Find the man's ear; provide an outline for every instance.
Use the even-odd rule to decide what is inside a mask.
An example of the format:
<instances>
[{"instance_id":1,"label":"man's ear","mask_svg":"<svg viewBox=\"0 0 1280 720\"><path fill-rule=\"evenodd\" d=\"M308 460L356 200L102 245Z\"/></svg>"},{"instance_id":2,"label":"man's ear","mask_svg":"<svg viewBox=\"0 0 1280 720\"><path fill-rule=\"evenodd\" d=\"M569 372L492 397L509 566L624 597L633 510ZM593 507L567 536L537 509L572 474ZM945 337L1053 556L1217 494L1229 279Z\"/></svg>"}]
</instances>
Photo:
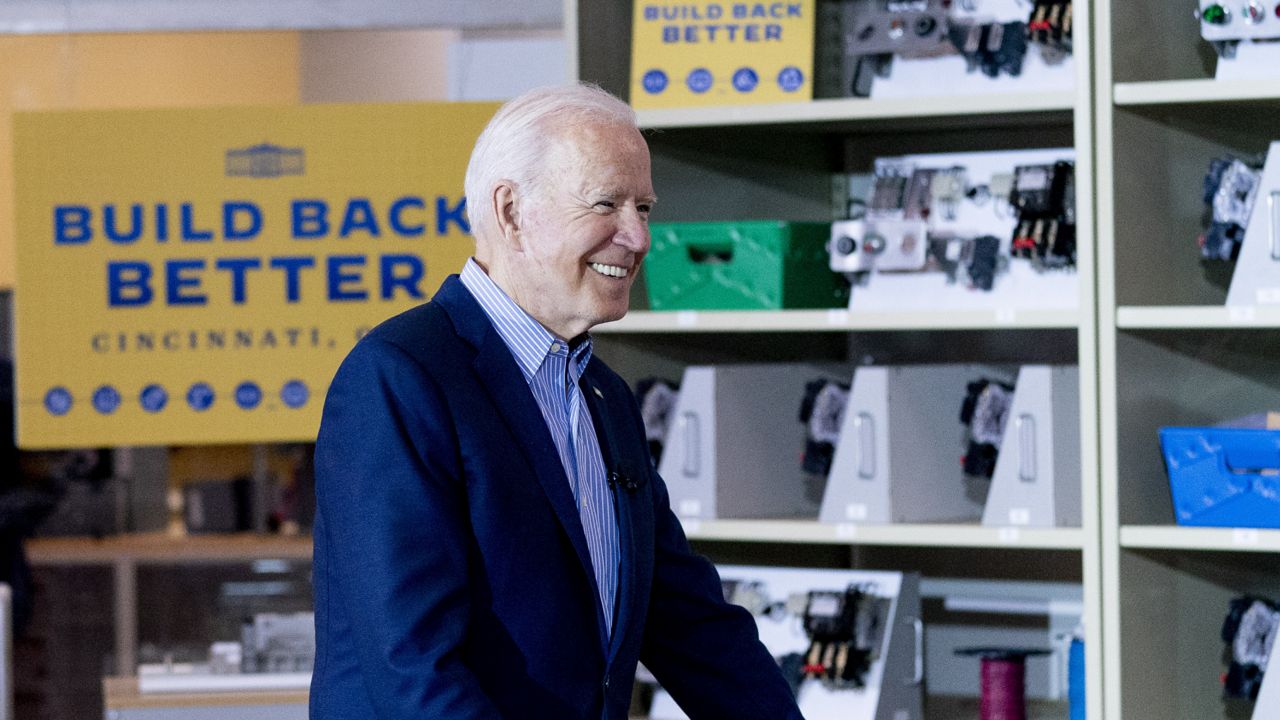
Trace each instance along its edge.
<instances>
[{"instance_id":1,"label":"man's ear","mask_svg":"<svg viewBox=\"0 0 1280 720\"><path fill-rule=\"evenodd\" d=\"M502 240L509 249L519 250L521 246L520 234L520 216L519 216L517 191L513 183L507 180L500 180L493 186L492 195L492 202L495 222Z\"/></svg>"}]
</instances>

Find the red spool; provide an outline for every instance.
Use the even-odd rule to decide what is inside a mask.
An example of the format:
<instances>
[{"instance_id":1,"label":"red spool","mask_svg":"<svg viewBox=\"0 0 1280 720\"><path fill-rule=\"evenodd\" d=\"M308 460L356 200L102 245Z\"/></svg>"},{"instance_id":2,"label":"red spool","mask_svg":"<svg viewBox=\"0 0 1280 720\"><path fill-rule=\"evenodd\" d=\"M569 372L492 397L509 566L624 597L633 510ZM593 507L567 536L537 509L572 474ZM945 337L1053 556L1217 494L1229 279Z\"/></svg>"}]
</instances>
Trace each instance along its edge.
<instances>
[{"instance_id":1,"label":"red spool","mask_svg":"<svg viewBox=\"0 0 1280 720\"><path fill-rule=\"evenodd\" d=\"M977 647L956 649L956 654L964 656L976 656L981 658L980 683L981 698L980 703L980 720L1026 720L1025 687L1025 663L1028 656L1049 654L1048 649L1032 648L1013 648Z\"/></svg>"},{"instance_id":2,"label":"red spool","mask_svg":"<svg viewBox=\"0 0 1280 720\"><path fill-rule=\"evenodd\" d=\"M980 720L1026 720L1025 691L1025 657L984 657L981 662L981 687Z\"/></svg>"}]
</instances>

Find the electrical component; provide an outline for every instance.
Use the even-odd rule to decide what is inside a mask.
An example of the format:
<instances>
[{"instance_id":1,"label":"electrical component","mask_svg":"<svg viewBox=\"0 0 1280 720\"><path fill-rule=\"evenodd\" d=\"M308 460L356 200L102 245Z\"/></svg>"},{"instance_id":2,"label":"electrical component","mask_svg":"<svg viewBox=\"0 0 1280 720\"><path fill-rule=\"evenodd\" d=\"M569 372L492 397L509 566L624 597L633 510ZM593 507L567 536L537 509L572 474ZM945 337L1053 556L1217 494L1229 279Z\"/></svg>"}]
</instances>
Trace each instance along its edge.
<instances>
[{"instance_id":1,"label":"electrical component","mask_svg":"<svg viewBox=\"0 0 1280 720\"><path fill-rule=\"evenodd\" d=\"M1218 175L1216 188L1211 199L1214 221L1247 226L1259 185L1261 173L1236 159L1230 159Z\"/></svg>"},{"instance_id":2,"label":"electrical component","mask_svg":"<svg viewBox=\"0 0 1280 720\"><path fill-rule=\"evenodd\" d=\"M1073 7L1071 0L1034 0L1027 22L987 23L954 23L948 33L949 41L965 58L971 71L980 70L993 79L1003 73L1012 76L1020 76L1028 48L1037 47L1045 63L1049 65L1061 64L1072 53Z\"/></svg>"},{"instance_id":3,"label":"electrical component","mask_svg":"<svg viewBox=\"0 0 1280 720\"><path fill-rule=\"evenodd\" d=\"M947 0L855 0L843 3L846 15L845 52L849 55L896 55L900 57L930 57L948 53L941 30L947 25Z\"/></svg>"},{"instance_id":4,"label":"electrical component","mask_svg":"<svg viewBox=\"0 0 1280 720\"><path fill-rule=\"evenodd\" d=\"M1231 261L1237 258L1257 195L1261 178L1261 171L1236 158L1226 156L1212 160L1203 185L1203 200L1208 207L1209 225L1197 240L1203 260Z\"/></svg>"},{"instance_id":5,"label":"electrical component","mask_svg":"<svg viewBox=\"0 0 1280 720\"><path fill-rule=\"evenodd\" d=\"M955 53L947 42L949 0L845 0L839 4L837 24L840 28L840 82L835 95L869 97L874 77L889 77L894 58L926 58Z\"/></svg>"},{"instance_id":6,"label":"electrical component","mask_svg":"<svg viewBox=\"0 0 1280 720\"><path fill-rule=\"evenodd\" d=\"M726 601L744 608L754 616L767 616L773 613L783 611L780 607L776 608L764 591L762 582L756 581L722 580L722 591Z\"/></svg>"},{"instance_id":7,"label":"electrical component","mask_svg":"<svg viewBox=\"0 0 1280 720\"><path fill-rule=\"evenodd\" d=\"M1200 9L1197 14L1202 22L1212 25L1227 25L1230 21L1230 11L1220 4L1215 2L1208 5Z\"/></svg>"},{"instance_id":8,"label":"electrical component","mask_svg":"<svg viewBox=\"0 0 1280 720\"><path fill-rule=\"evenodd\" d=\"M806 383L806 390L799 412L799 421L806 425L806 443L802 458L802 467L805 473L825 478L829 473L836 443L839 438L849 394L849 385L820 378ZM819 489L813 501L821 502L821 489Z\"/></svg>"},{"instance_id":9,"label":"electrical component","mask_svg":"<svg viewBox=\"0 0 1280 720\"><path fill-rule=\"evenodd\" d=\"M866 273L873 269L880 271L902 271L919 270L924 267L927 250L927 223L922 220L867 219L840 221L832 224L829 252L829 266L833 271L848 273Z\"/></svg>"},{"instance_id":10,"label":"electrical component","mask_svg":"<svg viewBox=\"0 0 1280 720\"><path fill-rule=\"evenodd\" d=\"M943 220L952 221L956 219L958 206L966 198L967 188L966 184L967 174L965 168L960 167L935 170L929 190L931 207L940 209Z\"/></svg>"},{"instance_id":11,"label":"electrical component","mask_svg":"<svg viewBox=\"0 0 1280 720\"><path fill-rule=\"evenodd\" d=\"M968 24L953 24L948 33L949 40L965 59L970 72L980 70L990 78L998 77L1001 73L1016 77L1021 74L1023 62L1028 49L1026 24L1018 21L1006 23Z\"/></svg>"},{"instance_id":12,"label":"electrical component","mask_svg":"<svg viewBox=\"0 0 1280 720\"><path fill-rule=\"evenodd\" d=\"M241 668L244 673L267 672L309 672L312 668L315 652L315 628L314 613L310 612L292 613L259 613L243 622L241 643L242 649Z\"/></svg>"},{"instance_id":13,"label":"electrical component","mask_svg":"<svg viewBox=\"0 0 1280 720\"><path fill-rule=\"evenodd\" d=\"M991 77L1020 75L1028 48L1038 47L1047 65L1060 64L1072 51L1072 0L1033 0L1027 19L1008 22L981 22L972 16L978 4L970 0L832 0L819 3L816 42L815 84L819 96L834 97L848 96L869 97L874 80L890 77L896 59L920 59L959 54L965 58L970 73L979 70Z\"/></svg>"},{"instance_id":14,"label":"electrical component","mask_svg":"<svg viewBox=\"0 0 1280 720\"><path fill-rule=\"evenodd\" d=\"M659 378L646 378L637 383L636 390L637 403L640 408L652 460L656 467L661 458L663 447L670 423L670 414L678 399L679 385L670 381Z\"/></svg>"},{"instance_id":15,"label":"electrical component","mask_svg":"<svg viewBox=\"0 0 1280 720\"><path fill-rule=\"evenodd\" d=\"M1014 386L985 378L967 384L967 389L960 413L960 421L966 428L967 448L964 457L964 473L969 476L989 479L993 473L1013 396Z\"/></svg>"},{"instance_id":16,"label":"electrical component","mask_svg":"<svg viewBox=\"0 0 1280 720\"><path fill-rule=\"evenodd\" d=\"M815 590L809 592L803 616L803 627L812 642L804 655L803 677L816 679L833 688L859 688L865 686L865 675L877 657L877 650L883 637L886 600L869 593L869 589L851 585L843 591Z\"/></svg>"},{"instance_id":17,"label":"electrical component","mask_svg":"<svg viewBox=\"0 0 1280 720\"><path fill-rule=\"evenodd\" d=\"M1242 7L1242 13L1244 21L1249 24L1255 25L1262 22L1266 19L1267 14L1261 3L1256 0L1249 0Z\"/></svg>"},{"instance_id":18,"label":"electrical component","mask_svg":"<svg viewBox=\"0 0 1280 720\"><path fill-rule=\"evenodd\" d=\"M929 220L932 205L932 187L936 179L937 171L932 169L917 169L912 173L908 182L902 210L904 218L910 219Z\"/></svg>"},{"instance_id":19,"label":"electrical component","mask_svg":"<svg viewBox=\"0 0 1280 720\"><path fill-rule=\"evenodd\" d=\"M1268 600L1250 596L1244 596L1230 601L1228 616L1224 620L1221 632L1222 641L1228 645L1227 653L1230 658L1229 668L1224 680L1224 696L1231 698L1244 698L1256 700L1280 625L1280 606Z\"/></svg>"},{"instance_id":20,"label":"electrical component","mask_svg":"<svg viewBox=\"0 0 1280 720\"><path fill-rule=\"evenodd\" d=\"M1061 63L1072 51L1073 6L1071 0L1035 0L1027 26L1029 40L1040 48L1042 58L1050 65Z\"/></svg>"},{"instance_id":21,"label":"electrical component","mask_svg":"<svg viewBox=\"0 0 1280 720\"><path fill-rule=\"evenodd\" d=\"M966 268L971 287L989 292L994 286L994 279L1001 265L999 252L1000 240L993 236L988 235L975 238L968 245L962 255L962 267Z\"/></svg>"},{"instance_id":22,"label":"electrical component","mask_svg":"<svg viewBox=\"0 0 1280 720\"><path fill-rule=\"evenodd\" d=\"M910 166L893 167L888 166L877 173L873 181L870 199L867 208L867 214L879 217L905 217L908 186L914 171Z\"/></svg>"},{"instance_id":23,"label":"electrical component","mask_svg":"<svg viewBox=\"0 0 1280 720\"><path fill-rule=\"evenodd\" d=\"M1212 0L1199 0L1195 15L1200 24L1201 38L1211 43L1220 57L1230 59L1235 57L1240 42L1256 42L1280 39L1280 5L1275 6L1273 12L1268 12L1269 3L1262 0L1240 0L1240 5L1232 5ZM1239 8L1239 17L1233 12L1233 8Z\"/></svg>"},{"instance_id":24,"label":"electrical component","mask_svg":"<svg viewBox=\"0 0 1280 720\"><path fill-rule=\"evenodd\" d=\"M993 236L983 236L976 238L964 238L942 235L930 235L927 269L941 270L946 276L948 284L962 282L970 288L986 291L993 289L996 274L1005 267L1000 252L1000 240Z\"/></svg>"},{"instance_id":25,"label":"electrical component","mask_svg":"<svg viewBox=\"0 0 1280 720\"><path fill-rule=\"evenodd\" d=\"M964 259L964 255L970 244L968 240L951 235L930 235L928 254L928 262L931 267L935 267L946 275L948 284L956 283L962 270L962 263Z\"/></svg>"},{"instance_id":26,"label":"electrical component","mask_svg":"<svg viewBox=\"0 0 1280 720\"><path fill-rule=\"evenodd\" d=\"M966 447L962 460L966 495L976 502L985 502L990 481L993 475L1013 398L1014 386L987 378L967 383L966 394L959 416L961 424L965 426Z\"/></svg>"},{"instance_id":27,"label":"electrical component","mask_svg":"<svg viewBox=\"0 0 1280 720\"><path fill-rule=\"evenodd\" d=\"M857 275L865 274L874 268L874 254L863 249L863 238L867 232L865 220L837 221L832 224L829 245L829 266L832 271Z\"/></svg>"},{"instance_id":28,"label":"electrical component","mask_svg":"<svg viewBox=\"0 0 1280 720\"><path fill-rule=\"evenodd\" d=\"M914 161L899 159L877 159L865 203L856 203L862 216L855 220L838 221L832 224L828 244L829 269L846 274L852 282L865 285L873 272L942 272L948 284L959 284L975 290L992 291L998 276L1007 269L1011 258L1027 259L1037 273L1074 267L1076 250L1074 164L1069 161L1016 167L1013 172L992 174L989 182L970 187L968 170L961 166L934 168L915 166ZM1007 205L1015 215L1013 239L1006 241L993 235L965 236L953 229L961 217L960 206L966 201L981 207L996 197L1001 202L990 209L1000 224L1006 221L1003 210Z\"/></svg>"},{"instance_id":29,"label":"electrical component","mask_svg":"<svg viewBox=\"0 0 1280 720\"><path fill-rule=\"evenodd\" d=\"M1015 169L1013 187L1008 200L1018 216L1012 241L1012 256L1029 259L1037 270L1050 270L1074 267L1076 259L1074 165L1068 161L1060 161L1051 165L1021 166Z\"/></svg>"}]
</instances>

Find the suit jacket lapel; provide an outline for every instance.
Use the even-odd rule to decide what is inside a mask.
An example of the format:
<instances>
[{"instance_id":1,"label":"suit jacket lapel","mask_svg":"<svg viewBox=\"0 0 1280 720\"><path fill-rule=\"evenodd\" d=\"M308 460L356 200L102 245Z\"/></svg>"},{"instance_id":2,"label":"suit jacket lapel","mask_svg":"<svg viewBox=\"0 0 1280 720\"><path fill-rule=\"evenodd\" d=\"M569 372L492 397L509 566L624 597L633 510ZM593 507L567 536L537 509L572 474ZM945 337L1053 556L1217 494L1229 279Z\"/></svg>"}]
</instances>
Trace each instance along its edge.
<instances>
[{"instance_id":1,"label":"suit jacket lapel","mask_svg":"<svg viewBox=\"0 0 1280 720\"><path fill-rule=\"evenodd\" d=\"M478 376L534 473L577 555L593 591L598 598L598 590L585 536L570 487L553 440L545 424L540 409L510 351L470 293L456 276L449 276L435 297L448 312L459 334L478 349L473 365Z\"/></svg>"},{"instance_id":2,"label":"suit jacket lapel","mask_svg":"<svg viewBox=\"0 0 1280 720\"><path fill-rule=\"evenodd\" d=\"M635 491L626 487L635 481L634 470L628 467L624 454L618 450L620 439L608 409L608 402L621 402L622 398L606 399L599 383L594 380L592 371L593 359L582 379L581 386L598 438L615 505L619 532L619 579L615 610L615 624L607 657L611 661L618 649L629 625L634 608L633 597L634 574L630 572L634 555L634 526L631 509Z\"/></svg>"}]
</instances>

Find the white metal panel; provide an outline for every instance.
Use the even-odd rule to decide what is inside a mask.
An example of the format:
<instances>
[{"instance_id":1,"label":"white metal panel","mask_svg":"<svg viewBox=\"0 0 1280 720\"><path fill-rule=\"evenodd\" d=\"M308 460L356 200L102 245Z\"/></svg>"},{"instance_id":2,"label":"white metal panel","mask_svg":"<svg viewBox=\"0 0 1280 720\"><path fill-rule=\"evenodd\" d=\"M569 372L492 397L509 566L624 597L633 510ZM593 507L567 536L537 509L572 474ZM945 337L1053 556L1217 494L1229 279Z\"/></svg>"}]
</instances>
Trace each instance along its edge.
<instances>
[{"instance_id":1,"label":"white metal panel","mask_svg":"<svg viewBox=\"0 0 1280 720\"><path fill-rule=\"evenodd\" d=\"M218 0L10 0L0 4L0 33L51 33L285 29L448 28L561 27L563 6L560 0L523 0L519 3L496 0L434 0L430 2L404 2L400 0Z\"/></svg>"},{"instance_id":2,"label":"white metal panel","mask_svg":"<svg viewBox=\"0 0 1280 720\"><path fill-rule=\"evenodd\" d=\"M566 61L567 49L563 38L558 33L532 36L464 37L449 48L449 78L448 99L452 101L497 101L509 99L535 87L564 84L568 81Z\"/></svg>"},{"instance_id":3,"label":"white metal panel","mask_svg":"<svg viewBox=\"0 0 1280 720\"><path fill-rule=\"evenodd\" d=\"M983 518L983 524L994 526L1078 526L1081 521L1079 444L1079 381L1076 367L1029 366L1021 367Z\"/></svg>"}]
</instances>

